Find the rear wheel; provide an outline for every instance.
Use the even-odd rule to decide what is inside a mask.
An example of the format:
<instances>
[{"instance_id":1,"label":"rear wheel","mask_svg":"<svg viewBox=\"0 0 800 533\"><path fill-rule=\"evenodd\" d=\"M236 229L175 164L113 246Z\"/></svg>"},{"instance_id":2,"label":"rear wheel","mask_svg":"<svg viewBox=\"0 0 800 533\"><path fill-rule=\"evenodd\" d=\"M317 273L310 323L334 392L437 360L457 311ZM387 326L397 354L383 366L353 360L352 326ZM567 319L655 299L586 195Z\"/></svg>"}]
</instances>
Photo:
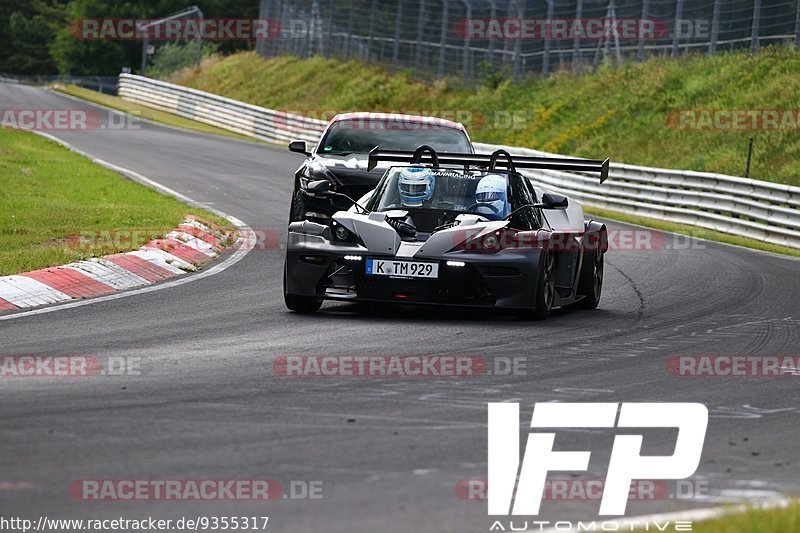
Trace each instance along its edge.
<instances>
[{"instance_id":1,"label":"rear wheel","mask_svg":"<svg viewBox=\"0 0 800 533\"><path fill-rule=\"evenodd\" d=\"M603 281L604 259L604 251L597 250L585 253L578 286L578 294L584 296L576 305L579 307L587 309L595 309L598 305L602 290Z\"/></svg>"},{"instance_id":2,"label":"rear wheel","mask_svg":"<svg viewBox=\"0 0 800 533\"><path fill-rule=\"evenodd\" d=\"M286 281L287 277L286 266L285 264L284 273L284 277L283 284L285 304L288 309L299 314L312 314L317 312L320 308L322 304L322 298L311 296L288 294L286 290L287 285Z\"/></svg>"},{"instance_id":3,"label":"rear wheel","mask_svg":"<svg viewBox=\"0 0 800 533\"><path fill-rule=\"evenodd\" d=\"M542 263L539 269L538 282L535 305L533 312L533 318L539 320L543 320L549 317L554 302L555 294L555 258L553 252L549 251L543 252Z\"/></svg>"}]
</instances>

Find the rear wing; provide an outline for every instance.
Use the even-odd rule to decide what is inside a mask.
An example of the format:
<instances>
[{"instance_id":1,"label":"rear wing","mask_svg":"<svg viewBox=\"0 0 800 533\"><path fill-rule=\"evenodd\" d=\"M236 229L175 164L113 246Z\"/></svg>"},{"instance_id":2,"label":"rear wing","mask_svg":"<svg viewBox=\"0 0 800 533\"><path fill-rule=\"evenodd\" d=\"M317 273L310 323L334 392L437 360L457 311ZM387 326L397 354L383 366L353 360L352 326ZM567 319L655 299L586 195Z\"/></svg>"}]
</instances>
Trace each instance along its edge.
<instances>
[{"instance_id":1,"label":"rear wing","mask_svg":"<svg viewBox=\"0 0 800 533\"><path fill-rule=\"evenodd\" d=\"M600 184L607 180L609 169L609 159L602 160L573 158L541 157L537 156L511 156L506 150L498 150L491 154L447 153L438 153L432 148L426 145L422 145L414 151L382 150L378 146L369 152L368 170L374 169L379 162L394 162L414 164L430 164L435 168L441 165L456 165L484 169L495 170L500 165L513 172L517 169L536 169L581 172L596 172L600 174Z\"/></svg>"}]
</instances>

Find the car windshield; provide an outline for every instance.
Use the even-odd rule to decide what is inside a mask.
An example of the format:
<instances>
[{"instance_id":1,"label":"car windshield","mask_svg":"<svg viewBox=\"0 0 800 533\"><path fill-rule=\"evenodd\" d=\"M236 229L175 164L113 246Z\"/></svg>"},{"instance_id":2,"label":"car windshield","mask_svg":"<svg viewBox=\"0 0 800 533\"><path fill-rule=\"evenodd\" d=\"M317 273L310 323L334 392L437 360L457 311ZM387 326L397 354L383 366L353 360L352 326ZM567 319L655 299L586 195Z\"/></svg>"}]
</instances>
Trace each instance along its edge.
<instances>
[{"instance_id":1,"label":"car windshield","mask_svg":"<svg viewBox=\"0 0 800 533\"><path fill-rule=\"evenodd\" d=\"M381 149L412 151L424 144L431 146L437 151L462 153L471 152L469 142L464 132L458 129L439 124L398 119L394 120L364 119L350 119L338 121L332 125L320 143L317 153L335 155L340 154L367 153L378 145Z\"/></svg>"},{"instance_id":2,"label":"car windshield","mask_svg":"<svg viewBox=\"0 0 800 533\"><path fill-rule=\"evenodd\" d=\"M503 172L473 170L466 172L459 169L434 169L418 166L410 167L393 167L388 170L369 202L369 209L377 211L398 210L420 211L424 210L479 214L490 220L500 220L512 213L508 175Z\"/></svg>"}]
</instances>

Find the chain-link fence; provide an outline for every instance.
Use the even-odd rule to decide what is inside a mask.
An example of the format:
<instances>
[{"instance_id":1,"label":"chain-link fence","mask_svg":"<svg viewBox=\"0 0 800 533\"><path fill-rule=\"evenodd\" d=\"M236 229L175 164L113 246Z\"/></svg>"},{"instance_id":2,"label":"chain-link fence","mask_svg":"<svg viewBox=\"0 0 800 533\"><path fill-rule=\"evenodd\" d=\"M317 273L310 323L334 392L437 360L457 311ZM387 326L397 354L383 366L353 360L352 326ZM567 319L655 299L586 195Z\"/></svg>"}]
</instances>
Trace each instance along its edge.
<instances>
[{"instance_id":1,"label":"chain-link fence","mask_svg":"<svg viewBox=\"0 0 800 533\"><path fill-rule=\"evenodd\" d=\"M277 38L258 40L257 49L264 57L285 54L307 57L318 55L347 59L356 58L410 71L416 76L429 78L457 75L470 81L497 71L516 77L536 73L546 74L555 70L591 68L600 64L656 55L675 56L695 52L712 54L742 48L754 51L765 45L789 42L800 43L800 0L400 0L260 0L260 18L273 20L280 28Z\"/></svg>"}]
</instances>

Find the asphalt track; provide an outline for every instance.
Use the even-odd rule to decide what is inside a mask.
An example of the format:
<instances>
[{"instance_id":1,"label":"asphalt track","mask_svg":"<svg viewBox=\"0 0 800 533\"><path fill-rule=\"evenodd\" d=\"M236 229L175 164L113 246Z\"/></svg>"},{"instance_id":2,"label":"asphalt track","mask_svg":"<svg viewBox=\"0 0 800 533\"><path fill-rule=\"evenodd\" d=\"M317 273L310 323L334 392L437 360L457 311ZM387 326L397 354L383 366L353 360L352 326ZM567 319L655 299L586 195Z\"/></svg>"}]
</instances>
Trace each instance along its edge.
<instances>
[{"instance_id":1,"label":"asphalt track","mask_svg":"<svg viewBox=\"0 0 800 533\"><path fill-rule=\"evenodd\" d=\"M0 352L5 355L54 354L141 358L141 375L0 380L0 512L3 516L83 518L269 515L271 532L460 532L489 530L485 503L459 500L454 489L459 480L486 477L486 402L518 401L525 418L536 401L688 401L705 403L712 412L702 462L695 478L707 481L714 502L800 490L798 378L679 378L666 373L667 357L678 354L797 354L800 337L800 261L707 242L668 239L657 250L608 253L603 299L597 311L560 312L544 323L522 322L511 316L409 308L364 311L352 305L327 303L318 316L296 316L285 309L281 295L282 251L256 249L232 267L214 276L159 291L0 322ZM92 155L140 173L164 185L239 218L255 229L276 231L284 239L292 172L302 159L283 149L142 123L139 129L56 132L57 137ZM451 379L289 378L274 374L272 362L283 354L472 354L488 358L525 357L528 374ZM262 479L323 481L323 499L263 502L77 501L68 494L70 481L85 479ZM572 430L558 436L559 448L593 451L588 477L604 478L613 432L602 430ZM87 105L37 88L0 84L0 109L83 108ZM546 502L542 520L597 519L597 501ZM629 516L710 505L706 500L661 499L628 504ZM647 453L671 454L674 433L668 429L646 432Z\"/></svg>"}]
</instances>

